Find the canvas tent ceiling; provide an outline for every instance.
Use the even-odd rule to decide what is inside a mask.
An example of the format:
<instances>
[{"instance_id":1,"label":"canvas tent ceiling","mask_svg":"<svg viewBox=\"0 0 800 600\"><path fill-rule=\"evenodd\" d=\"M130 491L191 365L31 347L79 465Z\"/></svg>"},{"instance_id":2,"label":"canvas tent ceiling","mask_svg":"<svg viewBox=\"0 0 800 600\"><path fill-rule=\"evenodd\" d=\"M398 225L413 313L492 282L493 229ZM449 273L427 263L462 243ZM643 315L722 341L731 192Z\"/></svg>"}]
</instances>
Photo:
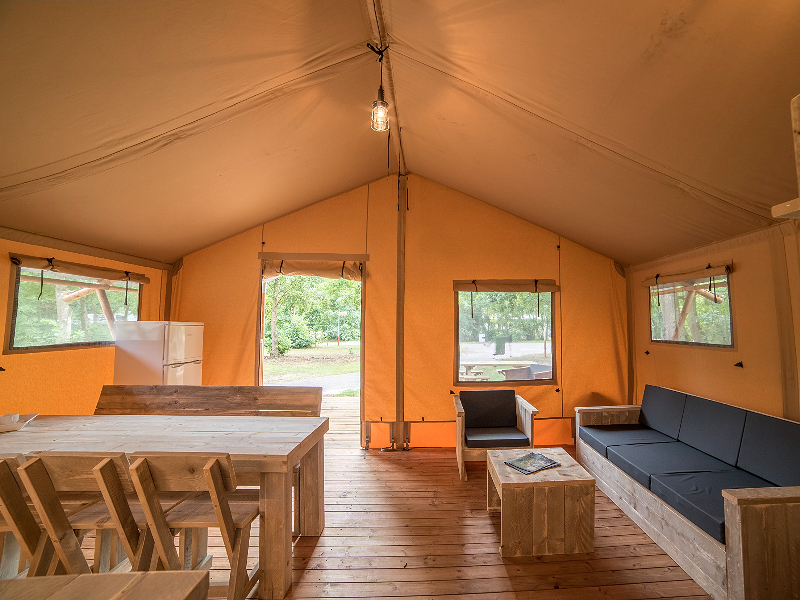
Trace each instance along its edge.
<instances>
[{"instance_id":1,"label":"canvas tent ceiling","mask_svg":"<svg viewBox=\"0 0 800 600\"><path fill-rule=\"evenodd\" d=\"M789 102L800 90L800 4L792 0L738 2L673 0L646 2L541 1L383 0L374 4L390 50L392 82L407 169L491 203L629 265L769 225L769 206L797 196ZM264 221L387 174L387 136L368 129L369 111L379 79L378 63L364 44L376 38L372 0L339 0L328 2L3 2L0 6L0 97L0 225L168 262Z\"/></svg>"}]
</instances>

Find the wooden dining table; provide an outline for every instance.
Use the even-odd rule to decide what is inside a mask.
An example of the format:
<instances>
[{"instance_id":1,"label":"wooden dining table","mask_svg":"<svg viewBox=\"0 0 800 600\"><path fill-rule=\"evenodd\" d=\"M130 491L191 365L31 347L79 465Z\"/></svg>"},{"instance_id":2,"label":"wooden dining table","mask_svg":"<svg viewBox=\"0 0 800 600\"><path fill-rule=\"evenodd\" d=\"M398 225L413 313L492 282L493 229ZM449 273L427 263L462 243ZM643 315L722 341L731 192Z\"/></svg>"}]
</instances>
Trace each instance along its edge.
<instances>
[{"instance_id":1,"label":"wooden dining table","mask_svg":"<svg viewBox=\"0 0 800 600\"><path fill-rule=\"evenodd\" d=\"M260 511L259 550L260 577L257 597L265 599L283 598L291 587L292 531L292 468L299 463L301 480L300 535L320 536L324 528L324 435L328 430L328 417L279 417L107 415L101 416L39 416L20 431L0 434L0 454L28 454L44 451L104 452L175 451L221 452L230 454L239 486L258 486Z\"/></svg>"}]
</instances>

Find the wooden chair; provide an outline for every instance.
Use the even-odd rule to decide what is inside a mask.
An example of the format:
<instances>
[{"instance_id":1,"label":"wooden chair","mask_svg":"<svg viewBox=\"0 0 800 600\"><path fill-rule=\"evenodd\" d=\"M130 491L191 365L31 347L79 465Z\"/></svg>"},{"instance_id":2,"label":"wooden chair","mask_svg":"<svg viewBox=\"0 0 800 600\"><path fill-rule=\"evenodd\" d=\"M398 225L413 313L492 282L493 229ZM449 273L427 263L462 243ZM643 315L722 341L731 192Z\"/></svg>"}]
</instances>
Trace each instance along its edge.
<instances>
[{"instance_id":1,"label":"wooden chair","mask_svg":"<svg viewBox=\"0 0 800 600\"><path fill-rule=\"evenodd\" d=\"M10 579L23 572L29 577L55 573L58 561L54 553L54 547L48 535L41 527L34 516L26 500L24 490L17 473L20 460L16 457L5 457L0 460L0 513L3 519L0 529L3 535L2 560L0 564L0 579ZM20 568L21 564L20 557L29 564L26 572Z\"/></svg>"},{"instance_id":2,"label":"wooden chair","mask_svg":"<svg viewBox=\"0 0 800 600\"><path fill-rule=\"evenodd\" d=\"M171 453L136 453L130 469L132 479L146 517L162 567L167 570L181 570L183 566L174 545L171 528L219 527L232 572L227 589L227 599L234 600L245 598L259 581L260 573L258 566L248 573L247 564L251 526L259 514L259 503L249 499L250 494L237 494L235 472L229 455L187 452ZM164 492L207 492L189 498L168 512L163 511L156 495Z\"/></svg>"},{"instance_id":3,"label":"wooden chair","mask_svg":"<svg viewBox=\"0 0 800 600\"><path fill-rule=\"evenodd\" d=\"M533 421L538 410L512 390L469 390L453 396L456 413L457 436L456 449L460 480L467 481L465 461L485 461L487 450L517 447L533 447Z\"/></svg>"},{"instance_id":4,"label":"wooden chair","mask_svg":"<svg viewBox=\"0 0 800 600\"><path fill-rule=\"evenodd\" d=\"M136 385L104 385L94 415L173 415L196 416L244 416L319 417L321 413L322 387L264 386L188 386L178 385L158 386ZM293 532L298 536L300 529L300 465L295 465L293 472ZM201 533L193 532L195 540L200 539Z\"/></svg>"},{"instance_id":5,"label":"wooden chair","mask_svg":"<svg viewBox=\"0 0 800 600\"><path fill-rule=\"evenodd\" d=\"M104 572L126 568L126 558L133 570L149 570L154 546L152 538L147 538L148 526L129 476L129 463L124 453L96 453L42 452L19 469L19 473L66 573L75 574ZM86 533L94 529L96 533L93 563L90 567L81 549L81 543ZM164 510L169 510L189 495L174 495L160 499Z\"/></svg>"}]
</instances>

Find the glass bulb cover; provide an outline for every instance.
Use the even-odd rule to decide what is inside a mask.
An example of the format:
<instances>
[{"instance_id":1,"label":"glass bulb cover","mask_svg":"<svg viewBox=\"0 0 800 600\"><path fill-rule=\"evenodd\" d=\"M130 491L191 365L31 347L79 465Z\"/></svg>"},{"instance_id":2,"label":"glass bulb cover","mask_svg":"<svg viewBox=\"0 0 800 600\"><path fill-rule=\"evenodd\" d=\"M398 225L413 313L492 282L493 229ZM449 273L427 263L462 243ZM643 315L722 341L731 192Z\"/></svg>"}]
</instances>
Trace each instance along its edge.
<instances>
[{"instance_id":1,"label":"glass bulb cover","mask_svg":"<svg viewBox=\"0 0 800 600\"><path fill-rule=\"evenodd\" d=\"M389 128L389 117L388 102L377 100L373 102L371 125L371 128L376 131L387 131Z\"/></svg>"}]
</instances>

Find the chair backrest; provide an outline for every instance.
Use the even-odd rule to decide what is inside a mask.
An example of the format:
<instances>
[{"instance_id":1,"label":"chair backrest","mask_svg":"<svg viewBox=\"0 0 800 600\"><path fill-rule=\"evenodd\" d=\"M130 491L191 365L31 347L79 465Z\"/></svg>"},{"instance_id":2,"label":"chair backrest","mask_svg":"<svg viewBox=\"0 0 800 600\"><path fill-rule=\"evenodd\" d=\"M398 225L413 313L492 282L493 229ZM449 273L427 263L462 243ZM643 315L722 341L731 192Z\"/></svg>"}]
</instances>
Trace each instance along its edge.
<instances>
[{"instance_id":1,"label":"chair backrest","mask_svg":"<svg viewBox=\"0 0 800 600\"><path fill-rule=\"evenodd\" d=\"M57 493L74 492L103 492L94 471L95 467L108 458L113 464L125 493L135 493L129 474L129 462L127 456L121 452L84 452L48 451L31 455L31 459L38 458L44 465L53 487Z\"/></svg>"},{"instance_id":2,"label":"chair backrest","mask_svg":"<svg viewBox=\"0 0 800 600\"><path fill-rule=\"evenodd\" d=\"M58 452L44 452L38 454L18 469L19 473L27 491L55 548L55 552L69 574L91 573L91 569L82 552L80 541L75 534L59 497L59 493L74 492L101 493L102 489L94 473L94 468L102 461L112 464L119 480L127 482L121 486L132 493L133 487L127 474L127 457L122 453L106 453L92 452L80 453Z\"/></svg>"},{"instance_id":3,"label":"chair backrest","mask_svg":"<svg viewBox=\"0 0 800 600\"><path fill-rule=\"evenodd\" d=\"M747 411L737 407L687 394L678 440L731 465L735 465L738 457Z\"/></svg>"},{"instance_id":4,"label":"chair backrest","mask_svg":"<svg viewBox=\"0 0 800 600\"><path fill-rule=\"evenodd\" d=\"M41 537L41 529L26 502L23 485L18 475L19 459L14 456L0 457L0 512L14 535L27 561L32 562Z\"/></svg>"},{"instance_id":5,"label":"chair backrest","mask_svg":"<svg viewBox=\"0 0 800 600\"><path fill-rule=\"evenodd\" d=\"M132 462L130 469L132 477L135 482L137 472L141 472L138 466L143 458L156 492L183 492L208 491L208 483L206 479L204 469L211 460L215 459L219 460L222 479L225 491L232 491L236 489L237 483L230 455L223 453L179 452L137 452L129 455Z\"/></svg>"},{"instance_id":6,"label":"chair backrest","mask_svg":"<svg viewBox=\"0 0 800 600\"><path fill-rule=\"evenodd\" d=\"M504 389L500 390L465 390L458 393L465 414L465 428L517 427L516 394L514 390Z\"/></svg>"},{"instance_id":7,"label":"chair backrest","mask_svg":"<svg viewBox=\"0 0 800 600\"><path fill-rule=\"evenodd\" d=\"M134 461L130 468L131 476L163 566L171 570L180 570L182 565L174 546L170 525L158 499L158 492L172 492L209 491L220 531L229 557L232 561L235 533L227 493L236 489L236 482L231 460L229 454L184 452L172 453L150 453L142 452L131 456Z\"/></svg>"},{"instance_id":8,"label":"chair backrest","mask_svg":"<svg viewBox=\"0 0 800 600\"><path fill-rule=\"evenodd\" d=\"M157 386L129 385L107 385L103 387L94 415L176 415L199 416L309 416L320 417L322 394L322 387L262 386L187 386L179 385Z\"/></svg>"}]
</instances>

